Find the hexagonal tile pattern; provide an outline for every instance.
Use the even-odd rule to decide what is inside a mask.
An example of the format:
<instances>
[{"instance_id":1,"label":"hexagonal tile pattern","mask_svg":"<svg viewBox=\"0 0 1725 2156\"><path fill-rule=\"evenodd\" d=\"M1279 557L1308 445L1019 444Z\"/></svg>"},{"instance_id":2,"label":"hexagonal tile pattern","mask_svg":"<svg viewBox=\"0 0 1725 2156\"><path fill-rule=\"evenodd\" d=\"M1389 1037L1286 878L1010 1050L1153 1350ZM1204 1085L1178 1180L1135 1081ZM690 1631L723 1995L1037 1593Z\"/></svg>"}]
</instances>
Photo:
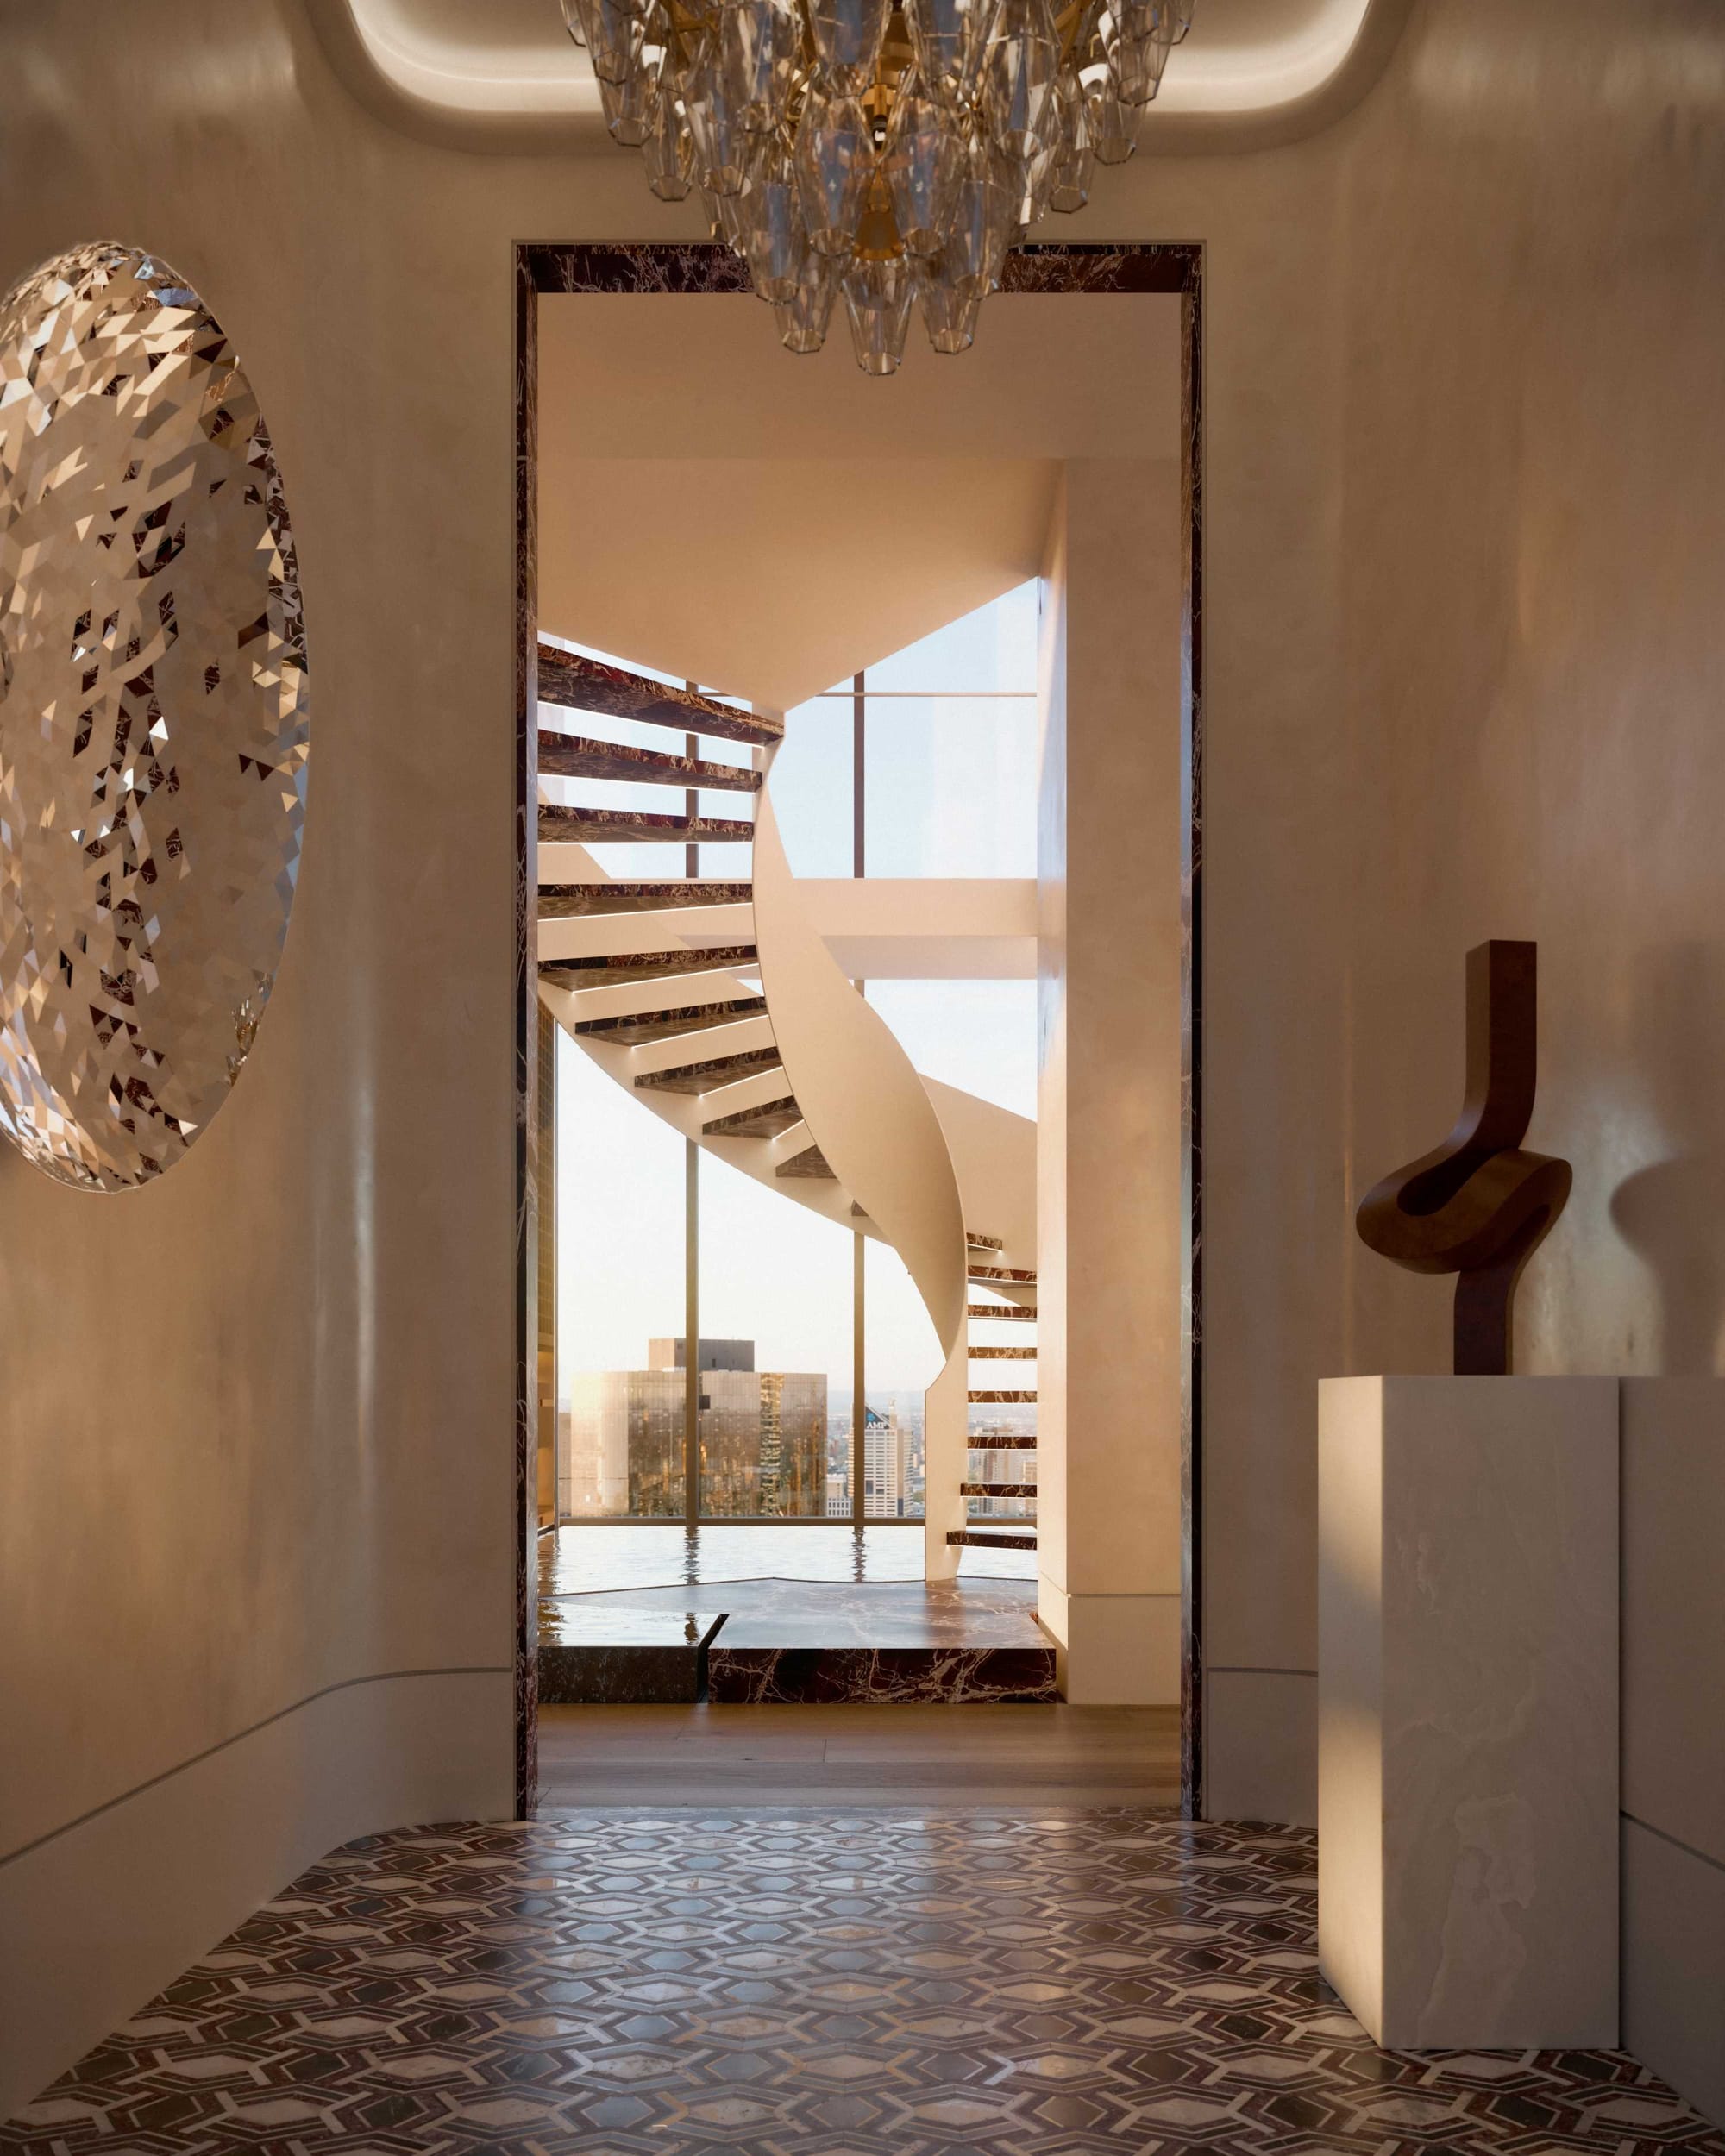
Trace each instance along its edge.
<instances>
[{"instance_id":1,"label":"hexagonal tile pattern","mask_svg":"<svg viewBox=\"0 0 1725 2156\"><path fill-rule=\"evenodd\" d=\"M1665 2150L1725 2156L1725 2140L1622 2053L1387 2054L1372 2045L1316 1976L1314 1838L1289 1829L1179 1824L1144 1810L1076 1813L587 1812L534 1825L409 1829L351 1844L306 1874L0 2132L0 2150L36 2156L1144 2156L1202 2149L1232 2156L1649 2156Z\"/></svg>"}]
</instances>

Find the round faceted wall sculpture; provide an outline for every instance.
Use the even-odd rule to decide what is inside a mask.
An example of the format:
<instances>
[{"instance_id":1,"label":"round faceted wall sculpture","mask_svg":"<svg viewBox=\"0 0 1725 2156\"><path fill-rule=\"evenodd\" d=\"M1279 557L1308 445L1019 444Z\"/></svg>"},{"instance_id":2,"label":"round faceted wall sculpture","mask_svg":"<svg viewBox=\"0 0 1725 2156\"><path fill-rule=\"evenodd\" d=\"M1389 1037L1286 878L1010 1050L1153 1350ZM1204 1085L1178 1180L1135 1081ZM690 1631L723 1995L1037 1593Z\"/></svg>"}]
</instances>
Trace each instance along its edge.
<instances>
[{"instance_id":1,"label":"round faceted wall sculpture","mask_svg":"<svg viewBox=\"0 0 1725 2156\"><path fill-rule=\"evenodd\" d=\"M263 420L236 354L204 304L164 263L137 250L104 242L49 261L0 304L0 1121L37 1166L82 1188L116 1190L146 1181L178 1161L223 1103L249 1051L283 947L298 865L309 754L308 682L301 601L285 500Z\"/></svg>"}]
</instances>

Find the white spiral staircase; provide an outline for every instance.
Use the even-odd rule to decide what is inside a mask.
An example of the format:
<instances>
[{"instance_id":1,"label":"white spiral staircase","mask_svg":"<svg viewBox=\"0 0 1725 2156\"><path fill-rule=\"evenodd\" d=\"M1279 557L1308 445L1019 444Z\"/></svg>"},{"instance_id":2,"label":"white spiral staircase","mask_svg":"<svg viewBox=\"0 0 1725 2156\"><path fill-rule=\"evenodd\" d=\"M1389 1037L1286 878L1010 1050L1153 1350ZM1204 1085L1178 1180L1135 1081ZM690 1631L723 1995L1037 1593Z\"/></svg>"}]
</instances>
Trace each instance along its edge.
<instances>
[{"instance_id":1,"label":"white spiral staircase","mask_svg":"<svg viewBox=\"0 0 1725 2156\"><path fill-rule=\"evenodd\" d=\"M775 820L768 774L785 722L540 643L539 768L542 775L681 789L682 813L539 804L538 979L544 1005L593 1062L684 1135L786 1197L897 1250L925 1306L946 1360L925 1398L926 1574L951 1577L963 1547L1034 1548L1035 1436L969 1431L971 1406L1034 1404L1036 1386L998 1383L1035 1361L1034 1149L1023 1120L957 1089L919 1078L891 1030L846 978L806 916ZM631 882L608 875L586 848L626 843L752 846L751 875ZM662 752L596 739L580 730L582 712L664 727L687 738ZM699 736L750 745L749 766L700 761L693 753ZM700 816L699 793L735 792L754 817Z\"/></svg>"}]
</instances>

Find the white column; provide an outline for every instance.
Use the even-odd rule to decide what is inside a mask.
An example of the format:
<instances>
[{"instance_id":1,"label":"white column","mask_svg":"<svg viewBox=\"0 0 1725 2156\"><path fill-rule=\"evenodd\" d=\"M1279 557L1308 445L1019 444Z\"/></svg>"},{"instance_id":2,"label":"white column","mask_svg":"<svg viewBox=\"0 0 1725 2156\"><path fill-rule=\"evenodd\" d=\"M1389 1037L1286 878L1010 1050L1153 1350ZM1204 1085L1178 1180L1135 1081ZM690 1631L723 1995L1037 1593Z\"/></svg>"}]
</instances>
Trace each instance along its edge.
<instances>
[{"instance_id":1,"label":"white column","mask_svg":"<svg viewBox=\"0 0 1725 2156\"><path fill-rule=\"evenodd\" d=\"M1044 734L1039 817L1038 1356L1038 1614L1061 1646L1061 1685L1070 1701L1098 1704L1176 1703L1180 1691L1181 1162L1181 520L1178 467L1171 461L1088 460L1067 464L1050 557L1044 637Z\"/></svg>"},{"instance_id":2,"label":"white column","mask_svg":"<svg viewBox=\"0 0 1725 2156\"><path fill-rule=\"evenodd\" d=\"M1320 1386L1319 1934L1320 1971L1376 2040L1393 2048L1613 2046L1618 2037L1618 1387L1614 1378L1358 1377Z\"/></svg>"}]
</instances>

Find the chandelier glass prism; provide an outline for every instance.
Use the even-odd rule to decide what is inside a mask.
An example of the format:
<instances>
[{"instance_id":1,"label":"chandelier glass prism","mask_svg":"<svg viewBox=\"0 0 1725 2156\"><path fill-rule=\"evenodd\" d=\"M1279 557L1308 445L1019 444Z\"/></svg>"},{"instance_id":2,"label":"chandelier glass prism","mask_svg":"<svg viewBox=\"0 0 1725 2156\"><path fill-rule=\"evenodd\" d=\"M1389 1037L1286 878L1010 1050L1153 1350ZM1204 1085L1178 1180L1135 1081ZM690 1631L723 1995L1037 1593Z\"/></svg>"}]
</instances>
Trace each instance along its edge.
<instances>
[{"instance_id":1,"label":"chandelier glass prism","mask_svg":"<svg viewBox=\"0 0 1725 2156\"><path fill-rule=\"evenodd\" d=\"M1140 116L1158 91L1170 51L1191 27L1192 0L561 0L570 34L589 52L612 137L643 152L652 192L668 202L700 190L714 239L723 239L746 265L755 293L774 307L781 342L793 353L818 352L842 296L858 363L872 376L896 372L915 308L934 352L957 354L971 346L982 300L999 286L1007 252L1050 211L1072 213L1086 204L1095 165L1122 163L1133 154Z\"/></svg>"}]
</instances>

